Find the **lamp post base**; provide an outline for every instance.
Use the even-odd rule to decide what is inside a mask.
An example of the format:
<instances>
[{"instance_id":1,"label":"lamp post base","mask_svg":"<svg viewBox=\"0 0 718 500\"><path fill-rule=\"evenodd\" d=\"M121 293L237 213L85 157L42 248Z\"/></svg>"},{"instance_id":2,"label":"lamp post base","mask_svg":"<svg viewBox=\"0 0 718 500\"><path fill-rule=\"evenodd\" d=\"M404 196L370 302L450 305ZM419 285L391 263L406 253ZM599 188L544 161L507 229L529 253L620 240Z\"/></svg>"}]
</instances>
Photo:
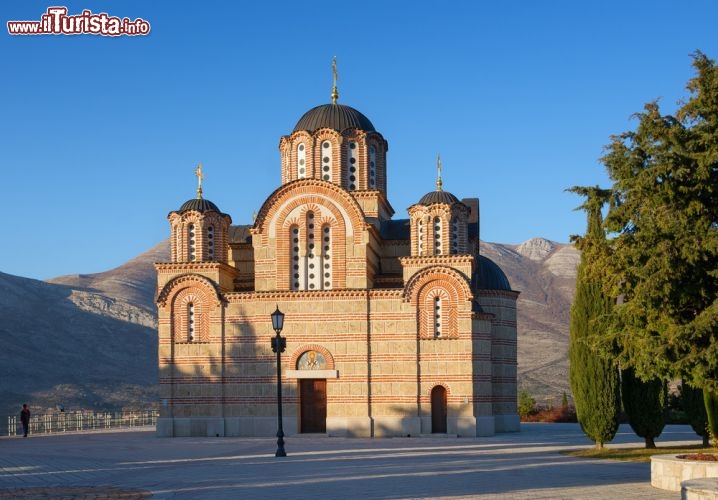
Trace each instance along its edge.
<instances>
[{"instance_id":1,"label":"lamp post base","mask_svg":"<svg viewBox=\"0 0 718 500\"><path fill-rule=\"evenodd\" d=\"M283 437L284 435L282 431L280 430L277 434L278 440L277 438L277 443L278 447L276 453L275 452L275 457L285 457L287 456L284 448L284 441Z\"/></svg>"}]
</instances>

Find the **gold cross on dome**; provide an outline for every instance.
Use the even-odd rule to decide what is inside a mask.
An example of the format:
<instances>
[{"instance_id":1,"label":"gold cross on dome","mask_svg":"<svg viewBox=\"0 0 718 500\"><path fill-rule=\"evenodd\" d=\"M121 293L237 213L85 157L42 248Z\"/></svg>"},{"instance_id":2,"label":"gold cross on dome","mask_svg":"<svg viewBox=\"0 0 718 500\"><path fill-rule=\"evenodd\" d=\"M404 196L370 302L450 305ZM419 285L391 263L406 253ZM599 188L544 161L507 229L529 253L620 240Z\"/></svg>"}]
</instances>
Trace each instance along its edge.
<instances>
[{"instance_id":1,"label":"gold cross on dome","mask_svg":"<svg viewBox=\"0 0 718 500\"><path fill-rule=\"evenodd\" d=\"M331 97L332 101L332 104L336 104L336 102L339 96L337 85L338 75L336 59L334 55L332 64L333 80L333 85Z\"/></svg>"},{"instance_id":2,"label":"gold cross on dome","mask_svg":"<svg viewBox=\"0 0 718 500\"><path fill-rule=\"evenodd\" d=\"M202 180L204 179L204 175L202 169L202 163L199 163L194 172L198 180L197 195L197 199L202 199Z\"/></svg>"},{"instance_id":3,"label":"gold cross on dome","mask_svg":"<svg viewBox=\"0 0 718 500\"><path fill-rule=\"evenodd\" d=\"M442 166L441 165L440 153L437 156L437 182L436 180L437 191L442 191L442 187L441 170Z\"/></svg>"}]
</instances>

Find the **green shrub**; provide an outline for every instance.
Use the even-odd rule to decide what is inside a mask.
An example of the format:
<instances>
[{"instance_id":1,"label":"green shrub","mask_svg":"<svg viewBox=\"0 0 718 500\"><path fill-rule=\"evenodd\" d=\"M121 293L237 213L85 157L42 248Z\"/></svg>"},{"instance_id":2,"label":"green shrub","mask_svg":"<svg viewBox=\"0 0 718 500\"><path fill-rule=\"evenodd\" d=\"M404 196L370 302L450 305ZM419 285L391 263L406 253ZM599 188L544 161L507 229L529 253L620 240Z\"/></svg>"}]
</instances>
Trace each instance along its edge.
<instances>
[{"instance_id":1,"label":"green shrub","mask_svg":"<svg viewBox=\"0 0 718 500\"><path fill-rule=\"evenodd\" d=\"M526 390L520 390L518 397L518 411L519 415L522 419L534 414L536 411L536 401Z\"/></svg>"}]
</instances>

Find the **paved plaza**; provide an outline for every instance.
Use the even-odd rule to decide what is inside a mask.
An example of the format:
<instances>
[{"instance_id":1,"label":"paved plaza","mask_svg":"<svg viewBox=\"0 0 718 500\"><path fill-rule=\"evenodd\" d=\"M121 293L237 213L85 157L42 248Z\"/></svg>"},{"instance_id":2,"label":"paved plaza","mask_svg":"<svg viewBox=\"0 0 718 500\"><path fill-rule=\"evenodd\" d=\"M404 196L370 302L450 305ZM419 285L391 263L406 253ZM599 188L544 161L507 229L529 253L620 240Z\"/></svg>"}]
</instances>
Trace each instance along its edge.
<instances>
[{"instance_id":1,"label":"paved plaza","mask_svg":"<svg viewBox=\"0 0 718 500\"><path fill-rule=\"evenodd\" d=\"M681 495L650 487L650 464L565 457L559 451L590 446L577 424L522 424L521 432L484 438L426 437L368 439L329 438L322 436L289 436L286 440L287 458L275 458L276 440L267 438L156 438L153 428L139 431L0 438L0 498L136 498L171 499L278 498L286 499L403 498L476 498L677 499ZM688 426L667 426L657 442L658 446L701 442ZM628 426L622 426L612 446L642 446L642 440L636 437Z\"/></svg>"}]
</instances>

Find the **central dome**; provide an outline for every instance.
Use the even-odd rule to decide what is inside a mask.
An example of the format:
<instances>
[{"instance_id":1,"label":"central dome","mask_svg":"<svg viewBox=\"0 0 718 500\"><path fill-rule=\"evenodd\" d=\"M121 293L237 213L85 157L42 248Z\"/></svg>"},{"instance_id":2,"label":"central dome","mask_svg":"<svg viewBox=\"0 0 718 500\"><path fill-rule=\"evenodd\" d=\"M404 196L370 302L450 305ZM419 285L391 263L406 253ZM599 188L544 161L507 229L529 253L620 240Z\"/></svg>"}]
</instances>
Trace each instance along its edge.
<instances>
[{"instance_id":1,"label":"central dome","mask_svg":"<svg viewBox=\"0 0 718 500\"><path fill-rule=\"evenodd\" d=\"M334 103L330 104L321 105L311 109L302 116L294 128L293 132L304 130L312 133L318 129L323 128L330 128L340 132L350 128L354 128L369 132L376 132L375 128L369 119L359 111L349 106Z\"/></svg>"}]
</instances>

